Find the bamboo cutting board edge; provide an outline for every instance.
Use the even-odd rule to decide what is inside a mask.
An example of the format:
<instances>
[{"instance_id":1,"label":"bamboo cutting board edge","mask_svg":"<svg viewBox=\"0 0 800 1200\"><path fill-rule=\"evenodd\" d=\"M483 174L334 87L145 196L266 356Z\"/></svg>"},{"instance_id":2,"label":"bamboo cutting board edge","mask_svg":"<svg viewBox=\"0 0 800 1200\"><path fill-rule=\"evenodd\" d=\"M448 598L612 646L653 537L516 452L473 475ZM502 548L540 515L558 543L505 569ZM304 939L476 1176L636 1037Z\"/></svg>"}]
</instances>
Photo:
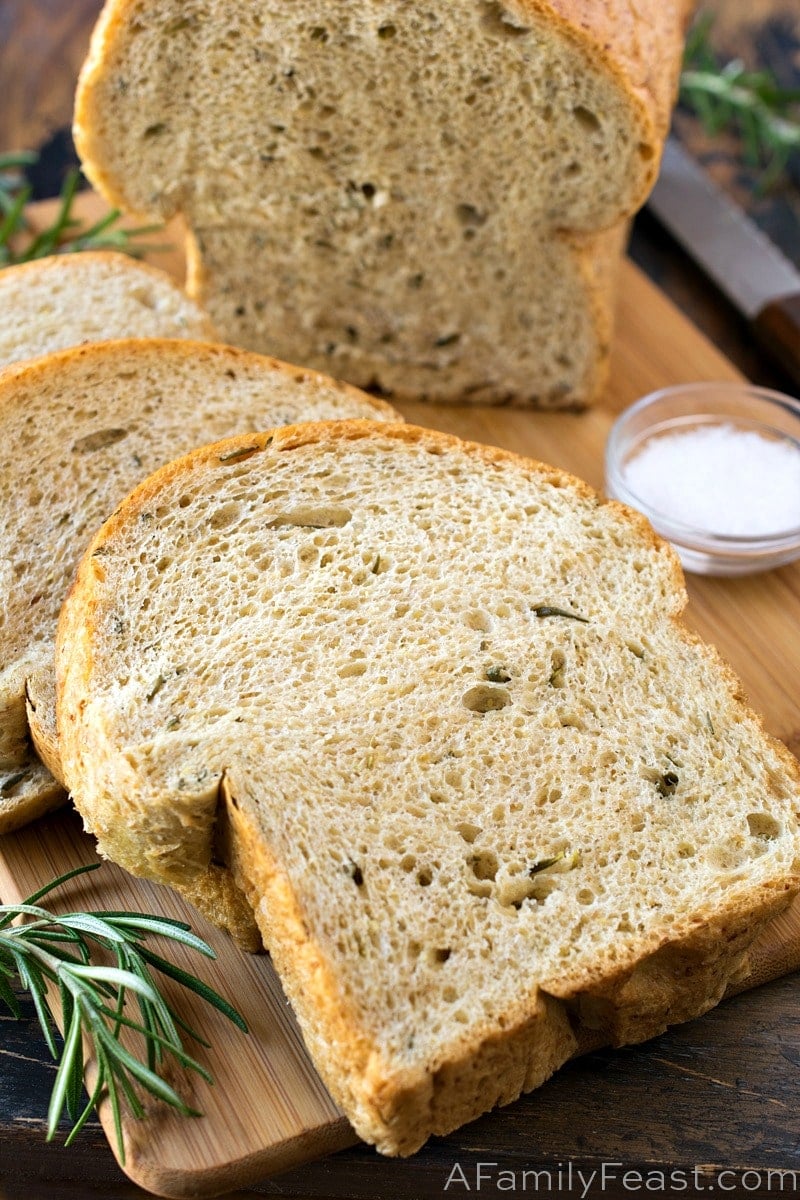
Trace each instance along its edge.
<instances>
[{"instance_id":1,"label":"bamboo cutting board edge","mask_svg":"<svg viewBox=\"0 0 800 1200\"><path fill-rule=\"evenodd\" d=\"M110 864L103 868L104 884L92 875L91 902L96 907L151 907L186 919L215 946L220 958L203 975L242 1007L254 1030L246 1043L214 1013L211 1022L217 1043L206 1060L218 1082L214 1093L197 1092L196 1101L209 1115L196 1123L161 1110L144 1124L126 1121L127 1174L142 1186L168 1196L209 1195L254 1183L265 1175L353 1143L354 1134L317 1080L268 959L248 959L168 892L129 878ZM602 450L615 414L639 396L659 386L692 380L740 378L733 367L630 262L625 262L622 272L619 315L609 391L605 403L586 413L533 413L525 410L398 405L409 420L509 448L561 465L599 487L602 483ZM797 714L780 672L800 677L800 653L774 655L767 670L768 638L756 639L754 652L743 643L740 630L750 622L754 637L765 620L784 637L800 619L800 567L795 566L754 581L691 580L689 620L708 640L719 642L766 717L766 726L796 748L800 743ZM80 833L76 816L64 812L0 844L0 895L19 899L56 873L93 855L92 843ZM800 900L766 931L753 948L750 978L735 991L800 967ZM263 1111L245 1119L225 1103L225 1087L242 1066L248 1082L273 1098L272 1126ZM168 268L181 281L180 227L173 225L165 235L174 249L150 260ZM89 218L104 210L99 198L86 193L79 204ZM59 903L76 908L83 892L76 885ZM199 1008L190 1017L204 1031L210 1016ZM197 972L202 967L193 959L182 964ZM262 1009L269 1013L272 1024L265 1024ZM101 1114L108 1133L108 1112Z\"/></svg>"}]
</instances>

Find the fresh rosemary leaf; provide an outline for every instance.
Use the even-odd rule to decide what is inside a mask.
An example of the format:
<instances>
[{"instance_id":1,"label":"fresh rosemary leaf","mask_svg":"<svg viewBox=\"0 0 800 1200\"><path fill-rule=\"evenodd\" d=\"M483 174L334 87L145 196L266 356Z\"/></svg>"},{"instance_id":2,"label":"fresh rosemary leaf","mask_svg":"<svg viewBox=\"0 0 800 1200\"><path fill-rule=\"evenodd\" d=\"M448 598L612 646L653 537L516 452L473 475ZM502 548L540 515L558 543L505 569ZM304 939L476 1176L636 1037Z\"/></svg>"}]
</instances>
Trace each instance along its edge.
<instances>
[{"instance_id":1,"label":"fresh rosemary leaf","mask_svg":"<svg viewBox=\"0 0 800 1200\"><path fill-rule=\"evenodd\" d=\"M142 913L118 912L75 912L59 915L44 908L36 902L66 881L100 865L94 864L66 873L18 905L0 905L0 1001L15 1017L20 1017L20 1007L10 985L14 977L31 996L47 1045L58 1065L48 1111L48 1139L53 1137L65 1112L74 1124L66 1142L71 1143L104 1093L108 1096L120 1161L126 1161L121 1117L123 1103L136 1118L144 1115L141 1090L190 1116L199 1115L156 1070L167 1056L212 1083L208 1070L184 1050L179 1029L205 1045L202 1039L175 1013L158 990L152 970L165 974L215 1007L245 1032L247 1027L239 1013L206 983L142 946L143 939L155 935L212 958L215 952L183 923ZM47 988L49 982L58 987L64 1033L60 1049L54 1035L55 1024ZM80 1108L85 1075L84 1041L97 1073L94 1087L86 1105ZM135 1056L119 1038L124 1029L144 1041L146 1062ZM115 965L93 960L97 950L116 959ZM135 1005L133 1016L125 1007Z\"/></svg>"},{"instance_id":2,"label":"fresh rosemary leaf","mask_svg":"<svg viewBox=\"0 0 800 1200\"><path fill-rule=\"evenodd\" d=\"M47 1139L52 1139L67 1103L67 1094L70 1089L70 1076L78 1071L82 1080L83 1070L83 1057L81 1031L81 1016L78 1007L73 1007L69 1021L65 1026L64 1043L48 1109L48 1124Z\"/></svg>"},{"instance_id":3,"label":"fresh rosemary leaf","mask_svg":"<svg viewBox=\"0 0 800 1200\"><path fill-rule=\"evenodd\" d=\"M19 1020L22 1016L22 1012L16 997L10 987L8 979L13 976L13 972L4 967L0 971L0 1000L2 1000L15 1018Z\"/></svg>"},{"instance_id":4,"label":"fresh rosemary leaf","mask_svg":"<svg viewBox=\"0 0 800 1200\"><path fill-rule=\"evenodd\" d=\"M103 912L104 920L111 924L118 931L130 930L135 933L166 937L174 941L185 945L213 959L214 954L210 947L192 932L189 926L184 923L142 914L110 913Z\"/></svg>"},{"instance_id":5,"label":"fresh rosemary leaf","mask_svg":"<svg viewBox=\"0 0 800 1200\"><path fill-rule=\"evenodd\" d=\"M40 899L68 881L80 875L96 871L103 865L99 862L79 866L51 881L25 900L27 904L34 904ZM0 919L0 928L9 923L13 920L13 913L9 912Z\"/></svg>"},{"instance_id":6,"label":"fresh rosemary leaf","mask_svg":"<svg viewBox=\"0 0 800 1200\"><path fill-rule=\"evenodd\" d=\"M61 190L59 207L50 225L39 231L33 231L24 211L31 197L31 189L24 179L23 168L38 161L38 155L29 151L17 154L0 156L0 267L18 264L54 254L111 249L139 257L150 251L166 249L163 245L144 244L140 239L160 230L161 225L148 225L128 230L119 226L121 211L114 209L92 224L85 226L75 215L75 202L82 173L75 167L66 176Z\"/></svg>"},{"instance_id":7,"label":"fresh rosemary leaf","mask_svg":"<svg viewBox=\"0 0 800 1200\"><path fill-rule=\"evenodd\" d=\"M247 1032L246 1024L235 1008L206 983L143 947L139 947L139 953L144 960L156 966L159 971L180 983L189 990L193 991L227 1017L244 1032Z\"/></svg>"},{"instance_id":8,"label":"fresh rosemary leaf","mask_svg":"<svg viewBox=\"0 0 800 1200\"><path fill-rule=\"evenodd\" d=\"M775 183L784 170L792 153L800 148L800 89L782 88L774 74L769 70L751 71L738 58L721 65L709 41L714 18L707 14L697 21L687 39L680 85L680 102L695 113L708 133L715 136L728 127L741 136L745 162L762 171L760 186L762 191Z\"/></svg>"}]
</instances>

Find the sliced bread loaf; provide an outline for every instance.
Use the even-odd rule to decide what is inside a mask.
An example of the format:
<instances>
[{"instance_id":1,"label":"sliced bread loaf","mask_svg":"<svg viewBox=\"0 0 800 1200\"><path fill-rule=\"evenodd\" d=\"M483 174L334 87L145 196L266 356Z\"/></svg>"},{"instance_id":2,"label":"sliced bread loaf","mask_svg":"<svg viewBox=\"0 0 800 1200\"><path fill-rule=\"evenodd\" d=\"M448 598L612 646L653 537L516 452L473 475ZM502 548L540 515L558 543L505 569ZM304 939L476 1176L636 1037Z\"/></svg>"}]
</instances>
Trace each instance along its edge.
<instances>
[{"instance_id":1,"label":"sliced bread loaf","mask_svg":"<svg viewBox=\"0 0 800 1200\"><path fill-rule=\"evenodd\" d=\"M247 3L108 0L94 36L76 97L75 138L89 178L114 204L162 218L181 211L191 232L189 285L228 340L324 368L386 394L449 400L575 405L593 400L601 384L611 294L597 287L590 261L618 253L619 233L595 240L600 230L614 229L642 203L655 179L680 65L682 34L691 0L531 0L333 1L325 6Z\"/></svg>"},{"instance_id":2,"label":"sliced bread loaf","mask_svg":"<svg viewBox=\"0 0 800 1200\"><path fill-rule=\"evenodd\" d=\"M127 337L151 337L213 339L215 333L208 317L164 272L115 252L85 252L78 254L53 256L0 271L0 366L84 343Z\"/></svg>"},{"instance_id":3,"label":"sliced bread loaf","mask_svg":"<svg viewBox=\"0 0 800 1200\"><path fill-rule=\"evenodd\" d=\"M333 419L367 416L380 421L400 420L391 407L320 375L231 348L180 340L132 339L67 350L7 369L0 377L0 430L5 462L1 481L0 620L0 832L9 832L62 801L63 793L32 752L26 708L26 685L30 686L29 713L45 761L60 778L54 720L53 641L58 613L78 561L91 535L132 487L157 466L194 447L226 434L308 418Z\"/></svg>"},{"instance_id":4,"label":"sliced bread loaf","mask_svg":"<svg viewBox=\"0 0 800 1200\"><path fill-rule=\"evenodd\" d=\"M764 733L727 667L679 623L685 597L678 561L641 518L558 470L421 429L349 422L300 426L216 444L165 467L140 486L98 533L81 565L58 632L59 722L64 769L78 807L104 852L135 873L185 888L201 883L217 842L247 893L321 1076L360 1134L387 1153L403 1153L541 1082L578 1046L583 1028L616 1043L642 1039L713 1006L742 964L748 944L800 886L799 773L790 753Z\"/></svg>"}]
</instances>

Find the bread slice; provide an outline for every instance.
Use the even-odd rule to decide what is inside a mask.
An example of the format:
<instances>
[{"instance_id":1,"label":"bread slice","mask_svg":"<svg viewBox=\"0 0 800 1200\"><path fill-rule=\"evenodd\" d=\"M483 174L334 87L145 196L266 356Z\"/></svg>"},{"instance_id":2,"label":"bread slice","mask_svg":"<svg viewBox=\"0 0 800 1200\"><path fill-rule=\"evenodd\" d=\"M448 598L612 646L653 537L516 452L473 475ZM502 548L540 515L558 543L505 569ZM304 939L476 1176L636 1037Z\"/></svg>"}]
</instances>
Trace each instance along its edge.
<instances>
[{"instance_id":1,"label":"bread slice","mask_svg":"<svg viewBox=\"0 0 800 1200\"><path fill-rule=\"evenodd\" d=\"M457 268L436 264L444 235L440 227L421 230L416 218L409 218L417 233L387 234L392 244L371 256L357 248L358 273L348 255L331 254L324 238L309 225L301 251L279 224L271 231L233 227L198 229L189 243L189 290L212 312L215 323L235 343L314 365L371 392L397 400L566 408L585 407L597 400L605 386L612 338L616 277L627 234L627 222L594 237L534 236L525 225L482 233L480 245L468 243L460 250ZM252 271L263 256L270 269ZM298 253L304 265L302 279L298 273Z\"/></svg>"},{"instance_id":2,"label":"bread slice","mask_svg":"<svg viewBox=\"0 0 800 1200\"><path fill-rule=\"evenodd\" d=\"M611 294L592 279L591 259L619 252L619 225L639 207L655 180L679 72L683 31L691 0L505 0L433 0L428 4L334 0L327 5L258 3L192 5L109 0L96 28L76 98L75 139L87 173L101 193L126 209L162 218L181 212L191 232L189 285L227 340L315 365L385 394L433 399L565 406L590 402L601 388Z\"/></svg>"},{"instance_id":3,"label":"bread slice","mask_svg":"<svg viewBox=\"0 0 800 1200\"><path fill-rule=\"evenodd\" d=\"M584 1030L614 1043L644 1039L713 1005L742 964L747 945L800 887L799 772L789 752L765 734L728 669L678 621L686 599L677 559L641 517L554 468L411 426L347 422L301 426L218 443L165 467L140 486L103 527L84 558L58 630L59 718L64 768L77 805L104 852L137 874L183 886L202 878L216 837L245 889L321 1077L360 1135L387 1153L403 1153L541 1082L580 1045Z\"/></svg>"},{"instance_id":4,"label":"bread slice","mask_svg":"<svg viewBox=\"0 0 800 1200\"><path fill-rule=\"evenodd\" d=\"M30 690L29 711L43 759L60 778L54 723L53 641L59 609L81 554L95 530L134 485L156 467L195 446L237 432L310 418L333 419L367 416L380 421L400 420L391 407L323 376L231 348L181 340L131 339L67 350L6 370L0 377L0 437L4 450L4 467L0 481L0 779L0 834L16 828L64 800L64 793L33 754L26 710L26 686Z\"/></svg>"},{"instance_id":5,"label":"bread slice","mask_svg":"<svg viewBox=\"0 0 800 1200\"><path fill-rule=\"evenodd\" d=\"M208 316L163 272L117 252L83 252L79 254L54 256L7 268L0 272L0 311L8 316L0 324L0 366L84 343L128 337L159 337L210 340L216 336Z\"/></svg>"}]
</instances>

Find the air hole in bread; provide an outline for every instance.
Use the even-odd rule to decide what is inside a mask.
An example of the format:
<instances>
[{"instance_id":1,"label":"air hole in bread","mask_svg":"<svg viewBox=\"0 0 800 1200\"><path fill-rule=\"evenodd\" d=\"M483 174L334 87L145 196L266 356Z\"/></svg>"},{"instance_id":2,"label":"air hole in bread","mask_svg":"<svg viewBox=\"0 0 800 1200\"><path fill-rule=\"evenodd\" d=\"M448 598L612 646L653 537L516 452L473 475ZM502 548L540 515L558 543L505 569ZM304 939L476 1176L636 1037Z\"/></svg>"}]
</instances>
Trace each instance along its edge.
<instances>
[{"instance_id":1,"label":"air hole in bread","mask_svg":"<svg viewBox=\"0 0 800 1200\"><path fill-rule=\"evenodd\" d=\"M484 13L481 19L481 24L491 36L514 38L530 34L530 30L526 27L514 23L514 17L499 3L494 0L483 0Z\"/></svg>"},{"instance_id":2,"label":"air hole in bread","mask_svg":"<svg viewBox=\"0 0 800 1200\"><path fill-rule=\"evenodd\" d=\"M455 212L459 223L465 226L482 226L487 221L487 213L468 203L461 203L456 206Z\"/></svg>"},{"instance_id":3,"label":"air hole in bread","mask_svg":"<svg viewBox=\"0 0 800 1200\"><path fill-rule=\"evenodd\" d=\"M547 804L556 804L562 797L562 790L558 787L550 785L545 785L537 791L535 799L537 806L542 807Z\"/></svg>"},{"instance_id":4,"label":"air hole in bread","mask_svg":"<svg viewBox=\"0 0 800 1200\"><path fill-rule=\"evenodd\" d=\"M470 868L475 878L480 881L494 881L499 867L498 857L494 851L486 849L474 854L469 861Z\"/></svg>"},{"instance_id":5,"label":"air hole in bread","mask_svg":"<svg viewBox=\"0 0 800 1200\"><path fill-rule=\"evenodd\" d=\"M351 522L352 514L348 509L331 506L305 506L301 505L294 509L277 515L267 523L267 528L274 529L285 527L293 527L313 529L332 528L340 528Z\"/></svg>"},{"instance_id":6,"label":"air hole in bread","mask_svg":"<svg viewBox=\"0 0 800 1200\"><path fill-rule=\"evenodd\" d=\"M366 664L363 662L353 662L347 664L339 669L337 673L339 677L343 679L356 677L364 675L366 671Z\"/></svg>"},{"instance_id":7,"label":"air hole in bread","mask_svg":"<svg viewBox=\"0 0 800 1200\"><path fill-rule=\"evenodd\" d=\"M420 887L428 887L432 883L433 877L432 872L427 868L423 868L417 873L416 880Z\"/></svg>"},{"instance_id":8,"label":"air hole in bread","mask_svg":"<svg viewBox=\"0 0 800 1200\"><path fill-rule=\"evenodd\" d=\"M229 501L218 508L213 512L209 519L209 527L215 529L221 529L229 526L233 524L239 519L241 512L240 505L234 501Z\"/></svg>"},{"instance_id":9,"label":"air hole in bread","mask_svg":"<svg viewBox=\"0 0 800 1200\"><path fill-rule=\"evenodd\" d=\"M782 824L770 814L765 812L749 813L746 818L751 837L767 840L773 840L781 836L783 829Z\"/></svg>"},{"instance_id":10,"label":"air hole in bread","mask_svg":"<svg viewBox=\"0 0 800 1200\"><path fill-rule=\"evenodd\" d=\"M463 705L469 710L478 714L482 714L503 709L512 703L511 695L506 688L485 684L480 684L468 690L462 698Z\"/></svg>"},{"instance_id":11,"label":"air hole in bread","mask_svg":"<svg viewBox=\"0 0 800 1200\"><path fill-rule=\"evenodd\" d=\"M156 297L151 288L140 287L142 288L135 288L131 290L131 298L143 307L150 310L154 310L158 307Z\"/></svg>"},{"instance_id":12,"label":"air hole in bread","mask_svg":"<svg viewBox=\"0 0 800 1200\"><path fill-rule=\"evenodd\" d=\"M565 687L565 674L566 658L563 652L559 650L555 650L551 653L550 662L550 672L548 678L548 683L550 687L559 689Z\"/></svg>"},{"instance_id":13,"label":"air hole in bread","mask_svg":"<svg viewBox=\"0 0 800 1200\"><path fill-rule=\"evenodd\" d=\"M473 610L465 614L465 622L469 628L481 632L488 632L491 627L491 618L488 613L482 610Z\"/></svg>"},{"instance_id":14,"label":"air hole in bread","mask_svg":"<svg viewBox=\"0 0 800 1200\"><path fill-rule=\"evenodd\" d=\"M473 844L482 831L480 826L467 822L462 822L456 827L459 834L463 840L469 844Z\"/></svg>"},{"instance_id":15,"label":"air hole in bread","mask_svg":"<svg viewBox=\"0 0 800 1200\"><path fill-rule=\"evenodd\" d=\"M597 133L601 128L601 123L597 115L585 106L581 105L576 105L572 111L576 121L583 130L588 133Z\"/></svg>"}]
</instances>

